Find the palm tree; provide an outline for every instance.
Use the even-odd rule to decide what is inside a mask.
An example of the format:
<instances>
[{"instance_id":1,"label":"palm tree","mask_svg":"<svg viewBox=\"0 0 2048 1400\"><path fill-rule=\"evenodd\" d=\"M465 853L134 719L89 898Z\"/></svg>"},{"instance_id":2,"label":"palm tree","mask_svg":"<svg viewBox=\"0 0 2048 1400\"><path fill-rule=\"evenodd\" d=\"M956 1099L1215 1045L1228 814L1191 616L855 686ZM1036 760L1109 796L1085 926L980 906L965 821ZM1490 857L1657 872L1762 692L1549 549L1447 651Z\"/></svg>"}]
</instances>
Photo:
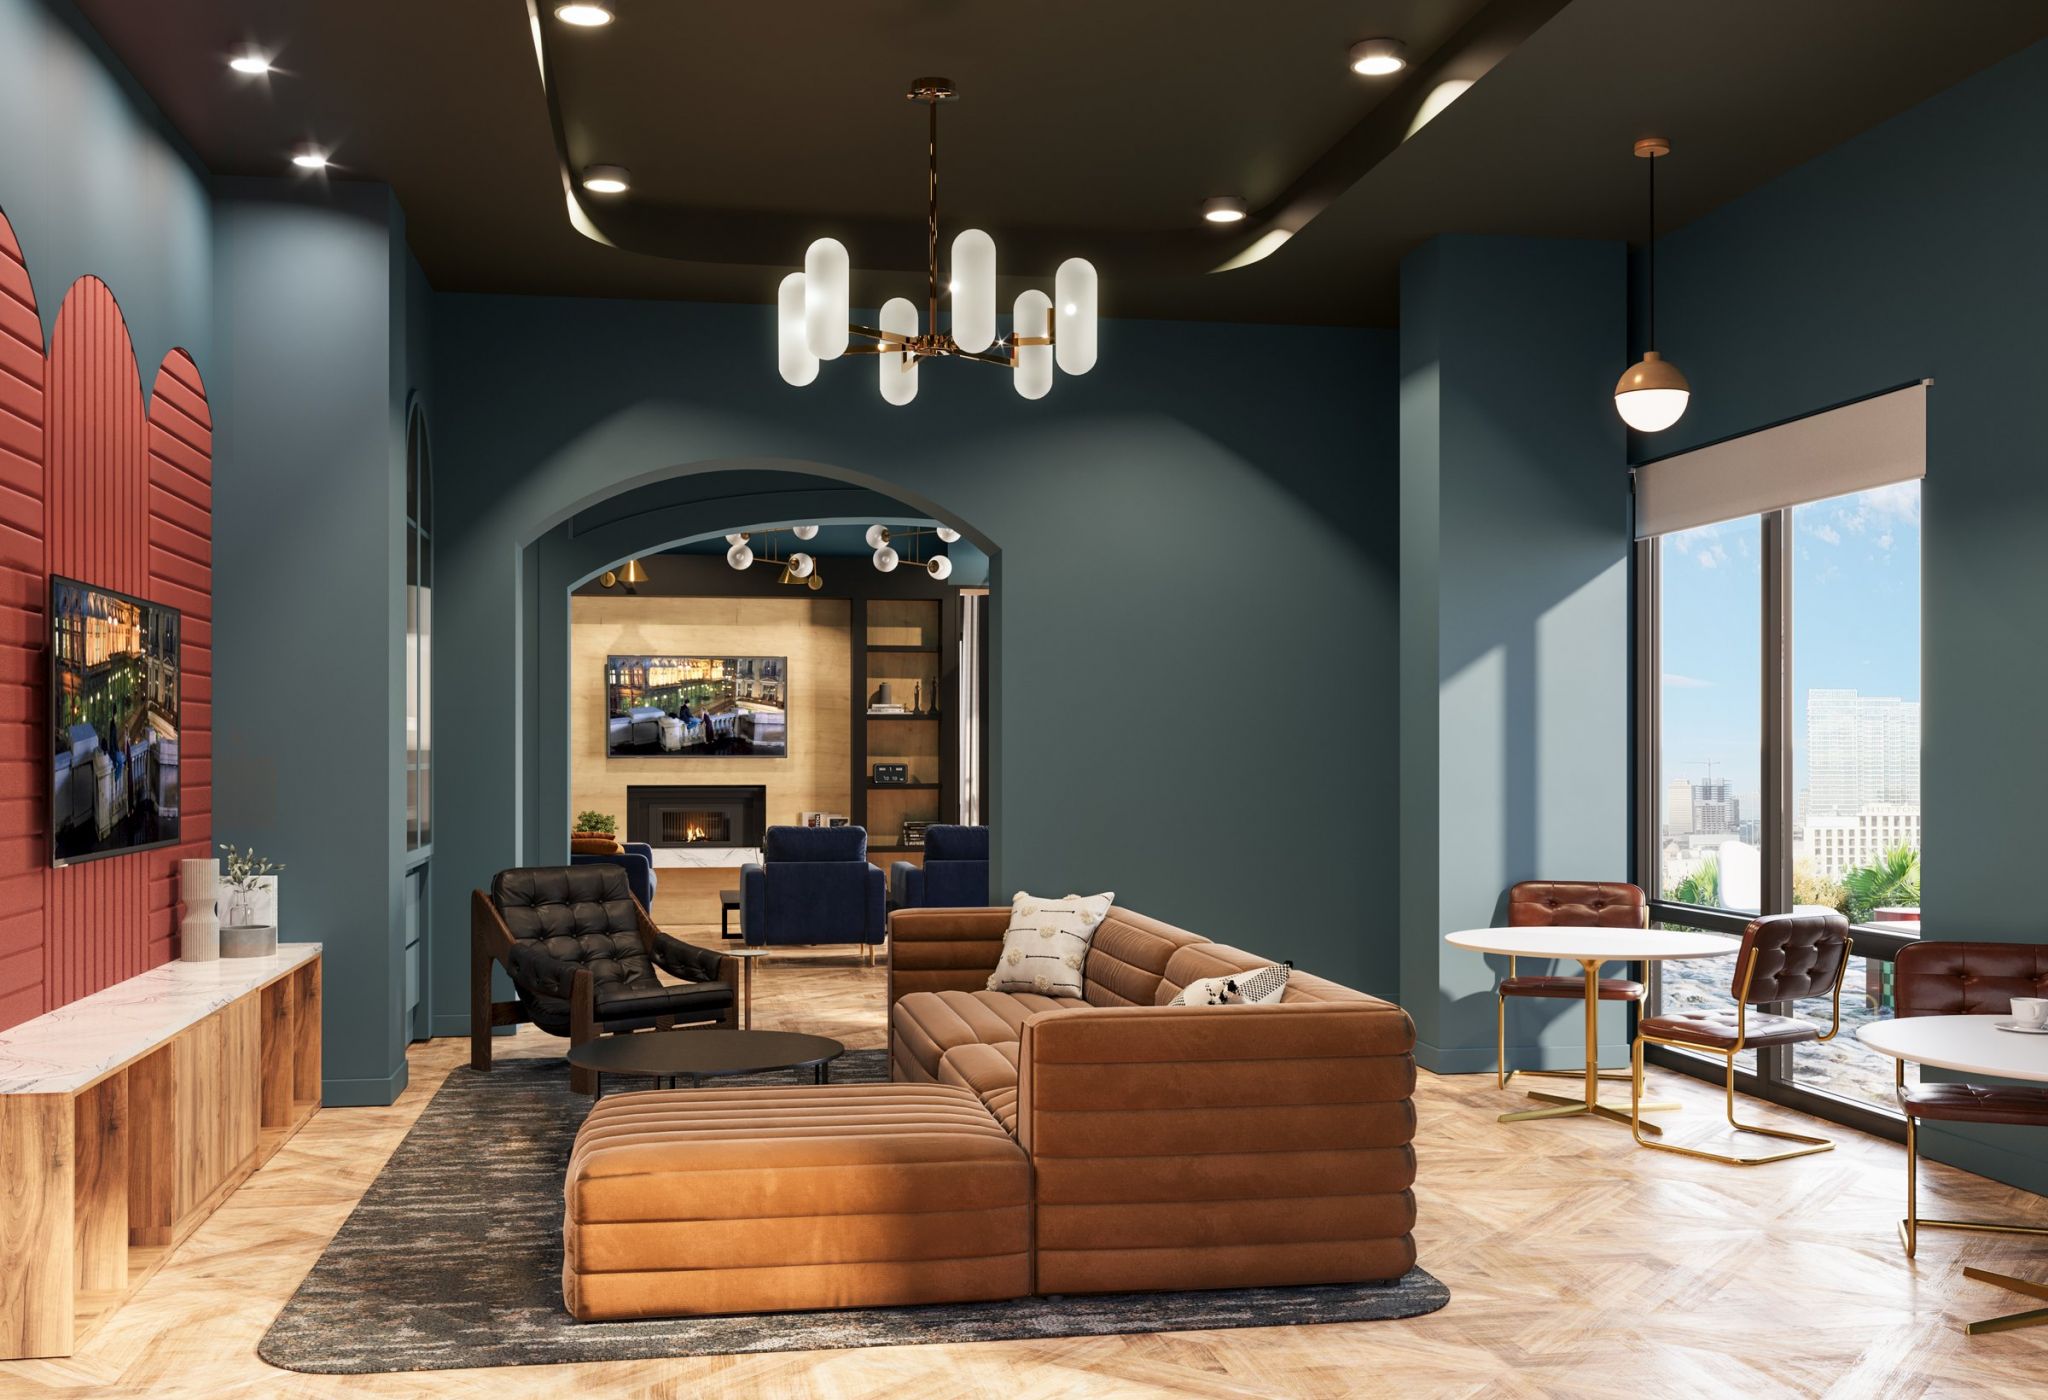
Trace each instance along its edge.
<instances>
[{"instance_id":1,"label":"palm tree","mask_svg":"<svg viewBox=\"0 0 2048 1400\"><path fill-rule=\"evenodd\" d=\"M1920 901L1919 852L1910 846L1900 845L1890 849L1874 863L1846 871L1842 877L1843 901L1839 907L1852 923L1864 923L1878 908L1897 905L1917 906Z\"/></svg>"},{"instance_id":2,"label":"palm tree","mask_svg":"<svg viewBox=\"0 0 2048 1400\"><path fill-rule=\"evenodd\" d=\"M1669 897L1673 902L1711 907L1717 907L1719 903L1719 881L1718 858L1710 855L1697 870L1681 879L1670 891Z\"/></svg>"}]
</instances>

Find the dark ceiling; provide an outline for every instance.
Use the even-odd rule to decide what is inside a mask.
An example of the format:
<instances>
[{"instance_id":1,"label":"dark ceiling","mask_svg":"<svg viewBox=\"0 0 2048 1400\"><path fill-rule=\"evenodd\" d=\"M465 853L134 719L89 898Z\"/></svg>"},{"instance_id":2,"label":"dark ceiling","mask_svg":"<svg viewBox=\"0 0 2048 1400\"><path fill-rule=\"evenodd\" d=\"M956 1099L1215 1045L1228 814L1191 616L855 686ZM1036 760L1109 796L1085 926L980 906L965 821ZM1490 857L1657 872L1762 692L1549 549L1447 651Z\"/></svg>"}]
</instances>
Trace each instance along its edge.
<instances>
[{"instance_id":1,"label":"dark ceiling","mask_svg":"<svg viewBox=\"0 0 2048 1400\"><path fill-rule=\"evenodd\" d=\"M1640 239L1644 172L1628 149L1638 135L1667 135L1676 150L1658 169L1663 226L1684 223L2048 34L2048 5L2035 0L1694 0L1303 0L1259 4L1196 0L879 0L726 5L617 0L618 23L595 31L566 30L539 4L550 83L545 85L524 0L77 0L89 20L216 174L277 176L299 140L331 146L338 177L388 180L406 211L410 242L436 289L768 302L812 236L835 232L854 250L857 305L909 290L923 256L924 112L901 96L911 77L943 73L963 94L942 112L942 238L971 220L995 234L1010 294L1077 253L1102 265L1104 315L1391 325L1400 256L1439 231ZM629 166L634 192L590 214L622 247L591 240L570 225L563 162ZM1395 79L1359 79L1344 64L1350 42L1385 33L1408 41L1412 67ZM244 40L275 48L279 73L253 82L228 73L223 58ZM1217 194L1243 195L1256 216L1233 231L1202 227L1197 206ZM1207 270L1274 230L1294 233L1271 257L1231 272ZM1417 112L1451 79L1473 85L1418 129Z\"/></svg>"}]
</instances>

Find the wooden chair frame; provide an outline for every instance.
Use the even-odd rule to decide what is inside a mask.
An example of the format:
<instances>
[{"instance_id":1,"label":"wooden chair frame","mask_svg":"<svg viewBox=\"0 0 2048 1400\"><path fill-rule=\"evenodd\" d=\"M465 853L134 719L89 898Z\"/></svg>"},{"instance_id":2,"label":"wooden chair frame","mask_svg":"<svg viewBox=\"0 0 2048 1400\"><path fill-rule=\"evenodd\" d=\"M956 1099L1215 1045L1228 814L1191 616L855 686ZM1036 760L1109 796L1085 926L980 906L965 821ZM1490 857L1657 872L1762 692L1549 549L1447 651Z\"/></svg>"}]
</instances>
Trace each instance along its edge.
<instances>
[{"instance_id":1,"label":"wooden chair frame","mask_svg":"<svg viewBox=\"0 0 2048 1400\"><path fill-rule=\"evenodd\" d=\"M1753 950L1737 991L1738 1033L1734 1044L1725 1050L1691 1041L1637 1034L1632 1053L1631 1084L1631 1119L1634 1136L1640 1146L1741 1166L1758 1165L1831 1150L1835 1145L1832 1140L1759 1125L1741 1123L1735 1112L1735 1060L1746 1046L1748 993L1755 971L1756 961ZM1699 1148L1657 1141L1643 1136L1642 1105L1645 1083L1644 1045L1649 1044L1724 1057L1724 1083L1727 1119L1734 1130L1800 1143L1797 1148L1755 1156L1721 1153ZM1841 1031L1841 992L1851 954L1846 942L1831 993L1833 1024L1812 1043L1827 1043Z\"/></svg>"},{"instance_id":2,"label":"wooden chair frame","mask_svg":"<svg viewBox=\"0 0 2048 1400\"><path fill-rule=\"evenodd\" d=\"M519 1000L504 1002L492 1001L491 968L495 963L512 975L511 952L515 939L486 891L479 889L472 892L471 987L471 1068L488 1073L492 1067L492 1043L495 1027L525 1023L532 1020ZM594 982L587 968L580 968L573 974L569 999L571 1049L588 1043L605 1033L594 1008ZM720 957L720 975L735 991L733 1005L713 1024L725 1028L738 1027L739 959ZM636 923L644 947L653 960L663 933L635 898ZM572 1066L569 1074L572 1091L593 1095L597 1089L596 1072ZM674 1015L652 1017L657 1032L676 1028Z\"/></svg>"}]
</instances>

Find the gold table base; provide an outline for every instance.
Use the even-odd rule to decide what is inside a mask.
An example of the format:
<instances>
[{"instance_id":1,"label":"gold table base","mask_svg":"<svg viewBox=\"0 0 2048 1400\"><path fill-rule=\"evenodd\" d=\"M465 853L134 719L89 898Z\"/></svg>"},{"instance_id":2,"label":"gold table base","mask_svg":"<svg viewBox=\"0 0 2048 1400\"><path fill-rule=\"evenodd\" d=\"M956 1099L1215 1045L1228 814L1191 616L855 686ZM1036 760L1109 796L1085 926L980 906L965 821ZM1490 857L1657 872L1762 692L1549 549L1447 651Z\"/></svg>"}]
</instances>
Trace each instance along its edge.
<instances>
[{"instance_id":1,"label":"gold table base","mask_svg":"<svg viewBox=\"0 0 2048 1400\"><path fill-rule=\"evenodd\" d=\"M1590 1104L1578 1097L1531 1091L1527 1097L1553 1106L1512 1111L1499 1115L1498 1120L1503 1123L1577 1116L1591 1116L1628 1125L1633 1121L1629 1105L1596 1101ZM1679 1110L1683 1106L1675 1101L1645 1101L1641 1107L1644 1112ZM1662 1128L1646 1122L1643 1126L1645 1133L1661 1134Z\"/></svg>"},{"instance_id":2,"label":"gold table base","mask_svg":"<svg viewBox=\"0 0 2048 1400\"><path fill-rule=\"evenodd\" d=\"M1550 1106L1512 1111L1498 1115L1502 1123L1582 1116L1629 1125L1634 1121L1629 1104L1612 1104L1599 1100L1599 1084L1603 1078L1598 1065L1599 960L1579 959L1583 970L1586 1049L1582 1097L1534 1091L1527 1092L1529 1098ZM1641 1106L1643 1112L1679 1110L1682 1105L1672 1101L1644 1101ZM1647 1123L1642 1126L1645 1133L1661 1134L1661 1128Z\"/></svg>"}]
</instances>

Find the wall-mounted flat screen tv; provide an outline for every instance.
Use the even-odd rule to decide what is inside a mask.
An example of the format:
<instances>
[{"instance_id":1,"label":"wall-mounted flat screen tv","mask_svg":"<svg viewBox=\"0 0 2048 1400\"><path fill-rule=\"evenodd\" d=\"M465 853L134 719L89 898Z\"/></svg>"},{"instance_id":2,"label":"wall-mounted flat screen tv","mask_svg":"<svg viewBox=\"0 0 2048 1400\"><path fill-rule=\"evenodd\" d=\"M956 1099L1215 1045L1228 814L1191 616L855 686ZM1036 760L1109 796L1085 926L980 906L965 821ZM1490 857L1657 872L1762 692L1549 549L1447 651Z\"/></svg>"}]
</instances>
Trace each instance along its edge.
<instances>
[{"instance_id":1,"label":"wall-mounted flat screen tv","mask_svg":"<svg viewBox=\"0 0 2048 1400\"><path fill-rule=\"evenodd\" d=\"M180 839L179 759L180 737L180 614L176 609L55 575L50 580L50 636L53 775L50 825L53 863L58 866L172 844Z\"/></svg>"},{"instance_id":2,"label":"wall-mounted flat screen tv","mask_svg":"<svg viewBox=\"0 0 2048 1400\"><path fill-rule=\"evenodd\" d=\"M610 756L735 757L783 757L787 755L787 661L785 657L615 655L606 661L606 752Z\"/></svg>"}]
</instances>

